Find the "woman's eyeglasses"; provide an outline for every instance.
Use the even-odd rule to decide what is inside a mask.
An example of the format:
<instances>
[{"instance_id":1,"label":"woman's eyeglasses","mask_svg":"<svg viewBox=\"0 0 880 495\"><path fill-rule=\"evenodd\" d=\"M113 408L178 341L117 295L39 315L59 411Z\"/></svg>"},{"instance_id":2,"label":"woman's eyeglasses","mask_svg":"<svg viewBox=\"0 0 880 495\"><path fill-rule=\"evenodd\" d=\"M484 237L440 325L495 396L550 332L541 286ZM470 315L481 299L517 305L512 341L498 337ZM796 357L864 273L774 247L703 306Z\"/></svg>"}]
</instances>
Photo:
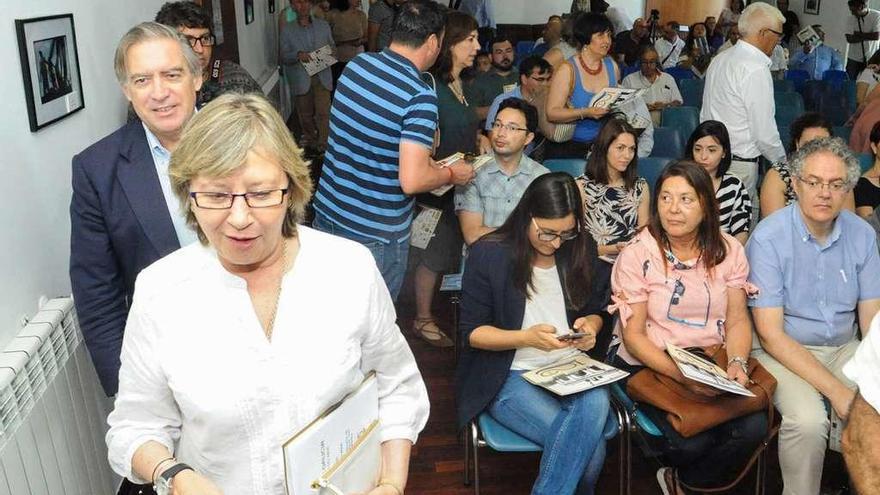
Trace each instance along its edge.
<instances>
[{"instance_id":1,"label":"woman's eyeglasses","mask_svg":"<svg viewBox=\"0 0 880 495\"><path fill-rule=\"evenodd\" d=\"M538 239L543 242L554 242L557 238L564 242L572 240L578 237L579 233L577 229L561 232L553 232L545 230L538 225L534 218L532 218L532 222L536 229Z\"/></svg>"}]
</instances>

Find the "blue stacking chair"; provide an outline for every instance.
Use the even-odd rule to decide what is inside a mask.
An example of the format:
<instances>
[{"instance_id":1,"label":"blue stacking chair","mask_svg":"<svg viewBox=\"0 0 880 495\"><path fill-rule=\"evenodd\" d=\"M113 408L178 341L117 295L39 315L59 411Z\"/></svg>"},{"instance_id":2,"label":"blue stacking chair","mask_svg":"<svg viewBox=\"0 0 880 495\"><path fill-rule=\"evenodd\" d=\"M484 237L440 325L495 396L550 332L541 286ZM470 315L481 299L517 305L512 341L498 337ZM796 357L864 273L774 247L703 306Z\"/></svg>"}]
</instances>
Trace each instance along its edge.
<instances>
[{"instance_id":1,"label":"blue stacking chair","mask_svg":"<svg viewBox=\"0 0 880 495\"><path fill-rule=\"evenodd\" d=\"M788 106L777 106L775 115L777 126L790 126L793 121L803 113L800 109Z\"/></svg>"},{"instance_id":2,"label":"blue stacking chair","mask_svg":"<svg viewBox=\"0 0 880 495\"><path fill-rule=\"evenodd\" d=\"M683 99L683 105L698 108L702 108L703 90L702 86L687 86L683 85L680 89ZM691 80L683 80L682 83L686 82Z\"/></svg>"},{"instance_id":3,"label":"blue stacking chair","mask_svg":"<svg viewBox=\"0 0 880 495\"><path fill-rule=\"evenodd\" d=\"M810 72L803 70L788 70L785 75L785 80L791 81L795 86L795 90L799 92L804 88L805 83L811 79Z\"/></svg>"},{"instance_id":4,"label":"blue stacking chair","mask_svg":"<svg viewBox=\"0 0 880 495\"><path fill-rule=\"evenodd\" d=\"M852 132L852 127L842 126L833 126L833 134L835 137L839 137L848 143Z\"/></svg>"},{"instance_id":5,"label":"blue stacking chair","mask_svg":"<svg viewBox=\"0 0 880 495\"><path fill-rule=\"evenodd\" d=\"M678 85L682 80L691 79L695 77L693 72L689 69L685 69L676 67L670 68L662 70L672 76L675 80Z\"/></svg>"},{"instance_id":6,"label":"blue stacking chair","mask_svg":"<svg viewBox=\"0 0 880 495\"><path fill-rule=\"evenodd\" d=\"M560 158L556 159L548 159L542 164L552 172L565 172L573 177L577 177L584 174L586 160L573 158Z\"/></svg>"},{"instance_id":7,"label":"blue stacking chair","mask_svg":"<svg viewBox=\"0 0 880 495\"><path fill-rule=\"evenodd\" d=\"M833 126L842 126L847 122L850 116L846 95L838 93L826 93L822 98L818 111L831 122Z\"/></svg>"},{"instance_id":8,"label":"blue stacking chair","mask_svg":"<svg viewBox=\"0 0 880 495\"><path fill-rule=\"evenodd\" d=\"M528 56L532 51L535 45L535 41L518 41L516 44L515 51L517 55L521 54L524 56Z\"/></svg>"},{"instance_id":9,"label":"blue stacking chair","mask_svg":"<svg viewBox=\"0 0 880 495\"><path fill-rule=\"evenodd\" d=\"M699 109L691 106L680 106L678 107L668 107L663 109L661 113L661 126L669 128L677 128L685 142L699 124ZM655 144L657 139L655 135Z\"/></svg>"},{"instance_id":10,"label":"blue stacking chair","mask_svg":"<svg viewBox=\"0 0 880 495\"><path fill-rule=\"evenodd\" d=\"M787 149L791 140L791 134L789 126L777 126L779 136L783 146Z\"/></svg>"},{"instance_id":11,"label":"blue stacking chair","mask_svg":"<svg viewBox=\"0 0 880 495\"><path fill-rule=\"evenodd\" d=\"M621 69L621 79L625 78L628 75L639 71L640 69L639 65L635 64L628 66L622 66Z\"/></svg>"},{"instance_id":12,"label":"blue stacking chair","mask_svg":"<svg viewBox=\"0 0 880 495\"><path fill-rule=\"evenodd\" d=\"M843 83L849 79L849 78L846 72L842 70L826 70L823 74L822 80L829 82L831 86L838 90L842 88Z\"/></svg>"},{"instance_id":13,"label":"blue stacking chair","mask_svg":"<svg viewBox=\"0 0 880 495\"><path fill-rule=\"evenodd\" d=\"M811 80L805 82L800 92L802 96L806 110L811 111L816 111L819 109L823 96L827 93L830 86L827 81L819 81Z\"/></svg>"},{"instance_id":14,"label":"blue stacking chair","mask_svg":"<svg viewBox=\"0 0 880 495\"><path fill-rule=\"evenodd\" d=\"M650 156L656 157L679 158L683 156L684 148L684 142L680 132L677 128L655 127L653 136L654 140L654 145Z\"/></svg>"},{"instance_id":15,"label":"blue stacking chair","mask_svg":"<svg viewBox=\"0 0 880 495\"><path fill-rule=\"evenodd\" d=\"M630 399L619 382L611 384L610 388L612 400L616 405L617 409L622 412L621 438L619 442L622 449L619 454L623 459L621 463L628 474L631 468L632 458L631 452L632 446L632 433L640 433L652 437L662 437L662 432L650 418L638 409L638 404ZM766 472L766 448L760 455L756 463L756 470L755 495L761 495L764 491L764 483ZM625 490L626 495L631 492L628 475Z\"/></svg>"},{"instance_id":16,"label":"blue stacking chair","mask_svg":"<svg viewBox=\"0 0 880 495\"><path fill-rule=\"evenodd\" d=\"M475 421L471 421L465 432L464 464L464 485L470 485L471 453L473 457L473 482L475 495L479 495L480 491L479 460L479 448L488 446L499 452L542 452L542 447L512 431L495 420L487 412L481 412ZM626 448L623 444L622 425L624 425L624 412L613 402L612 407L606 422L603 434L605 440L609 440L619 435L619 445L621 449ZM630 466L624 464L624 458L620 456L619 489L620 495L628 495L628 491L624 493L624 488L629 486L630 471L623 469Z\"/></svg>"},{"instance_id":17,"label":"blue stacking chair","mask_svg":"<svg viewBox=\"0 0 880 495\"><path fill-rule=\"evenodd\" d=\"M796 110L798 116L804 112L805 108L804 102L802 97L799 93L793 92L775 92L774 95L775 104L777 111L781 107L791 107Z\"/></svg>"},{"instance_id":18,"label":"blue stacking chair","mask_svg":"<svg viewBox=\"0 0 880 495\"><path fill-rule=\"evenodd\" d=\"M698 89L702 93L704 89L705 85L705 81L701 79L695 78L690 79L683 79L679 84L679 89L684 90L687 88L691 88Z\"/></svg>"},{"instance_id":19,"label":"blue stacking chair","mask_svg":"<svg viewBox=\"0 0 880 495\"><path fill-rule=\"evenodd\" d=\"M786 79L774 79L773 82L774 92L795 92L796 90L794 82L790 80Z\"/></svg>"},{"instance_id":20,"label":"blue stacking chair","mask_svg":"<svg viewBox=\"0 0 880 495\"><path fill-rule=\"evenodd\" d=\"M638 159L637 166L638 175L645 178L651 191L655 188L656 182L663 170L672 158L666 157L644 157Z\"/></svg>"},{"instance_id":21,"label":"blue stacking chair","mask_svg":"<svg viewBox=\"0 0 880 495\"><path fill-rule=\"evenodd\" d=\"M847 101L847 108L850 114L854 114L857 108L857 96L856 81L849 80L843 83L843 93L845 94Z\"/></svg>"},{"instance_id":22,"label":"blue stacking chair","mask_svg":"<svg viewBox=\"0 0 880 495\"><path fill-rule=\"evenodd\" d=\"M861 172L863 173L870 169L874 164L874 156L870 153L859 153L858 157L860 164Z\"/></svg>"}]
</instances>

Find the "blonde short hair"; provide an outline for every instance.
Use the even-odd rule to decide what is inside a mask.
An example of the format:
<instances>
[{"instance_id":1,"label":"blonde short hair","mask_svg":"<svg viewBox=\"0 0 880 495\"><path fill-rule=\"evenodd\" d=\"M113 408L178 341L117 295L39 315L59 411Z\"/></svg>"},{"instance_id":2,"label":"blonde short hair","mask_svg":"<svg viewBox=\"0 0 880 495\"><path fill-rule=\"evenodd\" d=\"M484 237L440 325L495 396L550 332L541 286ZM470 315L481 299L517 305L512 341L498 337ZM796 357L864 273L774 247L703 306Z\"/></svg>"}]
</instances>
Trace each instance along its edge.
<instances>
[{"instance_id":1,"label":"blonde short hair","mask_svg":"<svg viewBox=\"0 0 880 495\"><path fill-rule=\"evenodd\" d=\"M114 70L119 84L123 86L128 83L128 74L126 64L127 53L132 46L143 42L161 39L169 39L179 44L189 72L195 77L200 77L202 71L199 59L185 38L175 29L165 25L154 22L143 22L131 28L120 40L115 51L114 62Z\"/></svg>"},{"instance_id":2,"label":"blonde short hair","mask_svg":"<svg viewBox=\"0 0 880 495\"><path fill-rule=\"evenodd\" d=\"M186 212L186 221L197 233L202 244L207 244L207 239L197 222L190 206L190 182L196 177L223 178L234 173L244 165L249 152L257 148L269 158L276 160L289 180L287 196L287 210L282 227L282 235L287 238L296 237L296 225L303 220L306 205L311 198L312 188L308 162L303 159L302 150L295 142L281 117L270 103L262 95L252 94L226 93L213 100L195 114L183 130L180 142L172 154L169 167L172 189Z\"/></svg>"}]
</instances>

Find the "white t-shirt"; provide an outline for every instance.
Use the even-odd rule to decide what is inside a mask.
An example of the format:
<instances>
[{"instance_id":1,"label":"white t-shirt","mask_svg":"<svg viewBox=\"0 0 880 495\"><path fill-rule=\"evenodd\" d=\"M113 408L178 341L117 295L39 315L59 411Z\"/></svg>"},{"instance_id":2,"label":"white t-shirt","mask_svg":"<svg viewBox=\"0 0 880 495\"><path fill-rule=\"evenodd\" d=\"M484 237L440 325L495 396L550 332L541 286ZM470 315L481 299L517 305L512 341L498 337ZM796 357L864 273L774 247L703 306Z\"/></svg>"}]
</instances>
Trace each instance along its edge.
<instances>
[{"instance_id":1,"label":"white t-shirt","mask_svg":"<svg viewBox=\"0 0 880 495\"><path fill-rule=\"evenodd\" d=\"M664 38L660 38L656 40L654 46L658 54L658 61L664 69L674 67L678 65L679 59L684 49L685 41L677 36L673 43Z\"/></svg>"},{"instance_id":2,"label":"white t-shirt","mask_svg":"<svg viewBox=\"0 0 880 495\"><path fill-rule=\"evenodd\" d=\"M877 331L880 326L880 318L875 316L871 324L868 334L859 346L851 360L844 365L843 373L851 380L857 384L861 395L874 409L880 412L880 335L880 331Z\"/></svg>"},{"instance_id":3,"label":"white t-shirt","mask_svg":"<svg viewBox=\"0 0 880 495\"><path fill-rule=\"evenodd\" d=\"M859 30L859 20L856 16L850 15L847 20L847 26L845 34L852 34L860 31L864 33L876 32L880 32L880 11L869 9L867 13L864 17L860 18L861 24L861 30ZM861 42L849 43L848 59L861 62L870 58L877 49L880 48L880 40L865 41ZM867 55L863 55L862 44L863 43Z\"/></svg>"},{"instance_id":4,"label":"white t-shirt","mask_svg":"<svg viewBox=\"0 0 880 495\"><path fill-rule=\"evenodd\" d=\"M868 85L867 90L865 94L866 96L871 93L871 92L880 80L880 74L877 74L874 70L870 69L864 69L859 75L856 82L859 83L864 83Z\"/></svg>"},{"instance_id":5,"label":"white t-shirt","mask_svg":"<svg viewBox=\"0 0 880 495\"><path fill-rule=\"evenodd\" d=\"M647 104L651 104L659 102L664 103L670 103L675 101L684 102L673 76L662 71L652 84L639 70L626 76L623 80L621 85L625 88L636 89L647 89L642 96Z\"/></svg>"},{"instance_id":6,"label":"white t-shirt","mask_svg":"<svg viewBox=\"0 0 880 495\"><path fill-rule=\"evenodd\" d=\"M522 328L527 329L534 325L541 324L553 325L556 329L556 335L571 333L567 320L563 290L556 266L549 268L543 268L533 267L532 276L534 291L530 291L530 297L526 301ZM580 351L572 348L568 348L549 351L543 351L536 348L528 347L517 349L511 366L511 370L530 370L549 365L561 359L571 356L576 356Z\"/></svg>"}]
</instances>

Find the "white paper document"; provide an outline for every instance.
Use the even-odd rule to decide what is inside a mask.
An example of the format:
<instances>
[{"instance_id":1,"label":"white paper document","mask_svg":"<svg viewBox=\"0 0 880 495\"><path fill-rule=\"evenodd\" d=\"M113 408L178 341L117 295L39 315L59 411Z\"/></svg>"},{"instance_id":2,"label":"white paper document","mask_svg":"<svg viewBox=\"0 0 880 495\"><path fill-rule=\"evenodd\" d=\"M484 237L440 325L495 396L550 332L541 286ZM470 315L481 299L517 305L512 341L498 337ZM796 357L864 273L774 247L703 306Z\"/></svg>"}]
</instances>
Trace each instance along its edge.
<instances>
[{"instance_id":1,"label":"white paper document","mask_svg":"<svg viewBox=\"0 0 880 495\"><path fill-rule=\"evenodd\" d=\"M336 63L337 59L333 56L333 52L329 45L325 45L320 48L309 53L310 61L302 63L308 75L312 76L318 73Z\"/></svg>"},{"instance_id":2,"label":"white paper document","mask_svg":"<svg viewBox=\"0 0 880 495\"><path fill-rule=\"evenodd\" d=\"M727 378L727 373L714 363L711 363L699 357L688 351L667 342L667 351L681 372L685 377L710 386L720 390L744 396L754 397L756 395L735 381Z\"/></svg>"},{"instance_id":3,"label":"white paper document","mask_svg":"<svg viewBox=\"0 0 880 495\"><path fill-rule=\"evenodd\" d=\"M626 377L629 373L604 363L594 360L586 355L580 355L572 358L567 358L556 362L548 366L540 368L524 373L522 377L531 383L542 387L561 396L568 395L611 383Z\"/></svg>"},{"instance_id":4,"label":"white paper document","mask_svg":"<svg viewBox=\"0 0 880 495\"><path fill-rule=\"evenodd\" d=\"M348 486L374 487L378 476L381 457L380 447L377 441L378 409L378 389L375 374L371 372L359 387L340 402L330 408L284 443L283 452L285 467L285 484L288 495L314 495L318 489L313 484L321 480L356 472L361 479L345 479Z\"/></svg>"},{"instance_id":5,"label":"white paper document","mask_svg":"<svg viewBox=\"0 0 880 495\"><path fill-rule=\"evenodd\" d=\"M593 97L590 102L590 106L600 108L612 109L626 104L636 98L641 96L645 91L644 89L631 89L619 87L610 87L602 90Z\"/></svg>"},{"instance_id":6,"label":"white paper document","mask_svg":"<svg viewBox=\"0 0 880 495\"><path fill-rule=\"evenodd\" d=\"M419 205L421 210L413 221L411 225L410 245L422 249L426 249L434 235L437 226L442 215L442 210L424 205Z\"/></svg>"},{"instance_id":7,"label":"white paper document","mask_svg":"<svg viewBox=\"0 0 880 495\"><path fill-rule=\"evenodd\" d=\"M459 152L456 153L436 162L439 167L447 167L453 163L460 159L466 159L466 154ZM489 154L484 154L474 158L471 162L475 172L493 158L493 155ZM455 186L452 184L446 184L431 191L431 194L440 197Z\"/></svg>"}]
</instances>

